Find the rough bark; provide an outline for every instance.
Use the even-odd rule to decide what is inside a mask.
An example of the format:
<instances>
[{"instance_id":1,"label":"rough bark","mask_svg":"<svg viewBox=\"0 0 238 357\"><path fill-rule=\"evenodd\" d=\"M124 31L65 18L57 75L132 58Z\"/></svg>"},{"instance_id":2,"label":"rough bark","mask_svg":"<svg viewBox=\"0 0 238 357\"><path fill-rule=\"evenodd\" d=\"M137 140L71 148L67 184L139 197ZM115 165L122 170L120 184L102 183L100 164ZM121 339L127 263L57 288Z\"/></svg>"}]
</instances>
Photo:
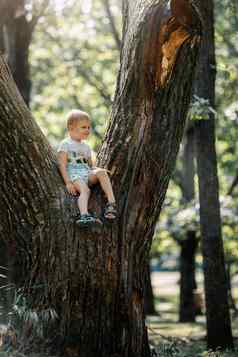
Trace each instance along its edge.
<instances>
[{"instance_id":1,"label":"rough bark","mask_svg":"<svg viewBox=\"0 0 238 357\"><path fill-rule=\"evenodd\" d=\"M27 105L29 107L30 99L31 85L29 55L29 48L31 41L34 27L37 21L34 17L30 22L27 18L25 8L25 0L14 0L10 1L0 0L0 12L1 16L0 23L0 52L2 52L7 60L14 78L19 90ZM12 280L12 274L15 280L19 268L17 265L13 265L13 261L8 249L1 249L0 254L0 263L9 269L7 272L9 281L7 282L10 284ZM8 304L11 305L14 294L7 294L9 299ZM13 272L13 268L15 268L16 272ZM9 260L5 260L8 256Z\"/></svg>"},{"instance_id":2,"label":"rough bark","mask_svg":"<svg viewBox=\"0 0 238 357\"><path fill-rule=\"evenodd\" d=\"M227 294L227 286L224 259L224 254L221 227L221 222L219 200L219 186L217 172L217 163L215 147L215 129L214 114L209 111L209 119L196 122L197 160L199 183L200 215L205 282L206 313L207 319L207 342L209 348L216 348L219 346L224 348L233 346ZM204 25L204 36L202 44L199 68L195 88L196 95L209 100L210 105L214 108L215 104L215 81L216 69L214 43L214 26L213 1L211 0L201 7Z\"/></svg>"},{"instance_id":3,"label":"rough bark","mask_svg":"<svg viewBox=\"0 0 238 357\"><path fill-rule=\"evenodd\" d=\"M8 314L10 310L9 290L7 289L9 288L7 276L8 276L8 258L6 252L7 252L6 243L2 240L0 240L0 326L1 324L2 323L7 324L8 322Z\"/></svg>"},{"instance_id":4,"label":"rough bark","mask_svg":"<svg viewBox=\"0 0 238 357\"><path fill-rule=\"evenodd\" d=\"M42 318L53 311L57 317L51 324L59 334L65 354L85 357L96 356L110 357L114 356L150 356L143 308L144 304L143 289L144 280L154 228L163 202L182 136L187 111L190 100L192 82L200 37L200 22L196 13L187 2L177 11L178 1L172 1L172 10L168 9L168 1L153 1L146 3L135 1L124 6L124 30L121 63L111 121L98 160L98 164L111 170L114 189L118 203L119 219L113 226L104 225L98 230L83 230L75 226L74 219L76 208L75 200L67 196L56 166L54 154L17 93L1 57L0 62L0 107L1 121L0 148L5 154L1 159L0 182L1 204L1 237L16 242L16 254L22 262L23 295L29 308ZM92 208L100 213L104 199L97 189L91 200ZM46 330L49 334L53 329L48 321Z\"/></svg>"}]
</instances>

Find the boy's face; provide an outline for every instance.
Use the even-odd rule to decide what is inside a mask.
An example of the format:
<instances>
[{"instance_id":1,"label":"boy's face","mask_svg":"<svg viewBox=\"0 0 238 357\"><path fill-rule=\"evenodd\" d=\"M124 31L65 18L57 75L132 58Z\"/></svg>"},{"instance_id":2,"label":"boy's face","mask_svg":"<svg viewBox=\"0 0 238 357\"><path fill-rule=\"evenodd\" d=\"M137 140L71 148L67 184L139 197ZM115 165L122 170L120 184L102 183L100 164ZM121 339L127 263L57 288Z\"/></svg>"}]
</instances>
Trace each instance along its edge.
<instances>
[{"instance_id":1,"label":"boy's face","mask_svg":"<svg viewBox=\"0 0 238 357\"><path fill-rule=\"evenodd\" d=\"M90 133L91 127L90 121L86 119L83 119L76 123L70 128L69 133L72 139L79 141L87 139Z\"/></svg>"}]
</instances>

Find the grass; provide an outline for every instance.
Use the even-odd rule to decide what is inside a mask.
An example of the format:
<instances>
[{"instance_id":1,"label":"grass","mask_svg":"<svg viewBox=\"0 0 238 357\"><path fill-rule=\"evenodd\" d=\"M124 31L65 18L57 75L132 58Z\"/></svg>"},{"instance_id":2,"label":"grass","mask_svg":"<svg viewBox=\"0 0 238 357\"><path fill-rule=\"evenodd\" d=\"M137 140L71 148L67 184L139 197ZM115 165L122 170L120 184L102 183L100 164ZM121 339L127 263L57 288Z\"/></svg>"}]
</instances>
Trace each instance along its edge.
<instances>
[{"instance_id":1,"label":"grass","mask_svg":"<svg viewBox=\"0 0 238 357\"><path fill-rule=\"evenodd\" d=\"M196 323L178 323L178 313L177 309L178 303L178 297L175 295L164 295L155 299L155 305L159 315L153 316L148 316L146 320L148 329L150 343L155 349L159 357L238 357L238 339L235 339L235 350L219 351L211 352L213 351L207 351L206 342L206 325L205 316L198 316ZM232 320L233 336L238 336L238 318Z\"/></svg>"},{"instance_id":2,"label":"grass","mask_svg":"<svg viewBox=\"0 0 238 357\"><path fill-rule=\"evenodd\" d=\"M148 329L150 343L155 352L153 356L164 357L238 357L238 339L235 339L235 351L219 351L213 352L207 350L205 338L206 336L206 327L205 316L198 316L196 323L178 323L178 313L177 309L178 303L178 297L176 294L168 295L165 294L155 299L155 303L158 315L147 317L146 321ZM32 353L24 354L19 352L9 351L1 351L1 345L0 347L0 357L51 357L46 354ZM233 335L238 337L238 317L232 321Z\"/></svg>"}]
</instances>

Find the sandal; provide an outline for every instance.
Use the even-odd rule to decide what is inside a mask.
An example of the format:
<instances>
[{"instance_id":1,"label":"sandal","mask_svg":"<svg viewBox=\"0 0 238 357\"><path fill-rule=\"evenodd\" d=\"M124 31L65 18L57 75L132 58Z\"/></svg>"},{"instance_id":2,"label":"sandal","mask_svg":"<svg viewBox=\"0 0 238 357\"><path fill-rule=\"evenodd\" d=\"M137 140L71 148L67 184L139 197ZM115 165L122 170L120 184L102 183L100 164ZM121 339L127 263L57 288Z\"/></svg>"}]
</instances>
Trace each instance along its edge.
<instances>
[{"instance_id":1,"label":"sandal","mask_svg":"<svg viewBox=\"0 0 238 357\"><path fill-rule=\"evenodd\" d=\"M110 203L108 202L105 207L103 214L104 218L110 221L111 221L117 218L117 214L116 203Z\"/></svg>"},{"instance_id":2,"label":"sandal","mask_svg":"<svg viewBox=\"0 0 238 357\"><path fill-rule=\"evenodd\" d=\"M83 226L87 226L91 224L98 223L98 219L93 215L89 213L85 214L83 214L77 219L75 220L76 224Z\"/></svg>"}]
</instances>

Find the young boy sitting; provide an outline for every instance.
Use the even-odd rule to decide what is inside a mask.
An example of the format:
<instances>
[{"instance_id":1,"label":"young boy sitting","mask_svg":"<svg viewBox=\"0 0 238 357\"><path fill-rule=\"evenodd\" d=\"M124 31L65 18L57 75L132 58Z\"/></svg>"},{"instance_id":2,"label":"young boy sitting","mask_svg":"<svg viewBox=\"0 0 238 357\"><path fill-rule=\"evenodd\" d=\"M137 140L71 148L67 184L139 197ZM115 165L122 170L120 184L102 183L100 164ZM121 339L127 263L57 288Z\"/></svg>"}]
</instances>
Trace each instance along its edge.
<instances>
[{"instance_id":1,"label":"young boy sitting","mask_svg":"<svg viewBox=\"0 0 238 357\"><path fill-rule=\"evenodd\" d=\"M67 126L69 137L63 140L60 144L58 150L58 155L59 169L63 178L68 191L70 194L75 195L80 194L78 201L77 201L80 213L80 218L75 222L79 224L84 225L98 222L98 218L88 212L88 202L90 194L90 186L99 182L107 198L108 202L103 212L104 218L110 221L116 219L117 213L115 199L109 177L106 170L98 167L93 167L92 162L92 154L91 149L84 141L89 137L91 126L90 118L87 113L80 110L72 110L68 115L67 122Z\"/></svg>"}]
</instances>

